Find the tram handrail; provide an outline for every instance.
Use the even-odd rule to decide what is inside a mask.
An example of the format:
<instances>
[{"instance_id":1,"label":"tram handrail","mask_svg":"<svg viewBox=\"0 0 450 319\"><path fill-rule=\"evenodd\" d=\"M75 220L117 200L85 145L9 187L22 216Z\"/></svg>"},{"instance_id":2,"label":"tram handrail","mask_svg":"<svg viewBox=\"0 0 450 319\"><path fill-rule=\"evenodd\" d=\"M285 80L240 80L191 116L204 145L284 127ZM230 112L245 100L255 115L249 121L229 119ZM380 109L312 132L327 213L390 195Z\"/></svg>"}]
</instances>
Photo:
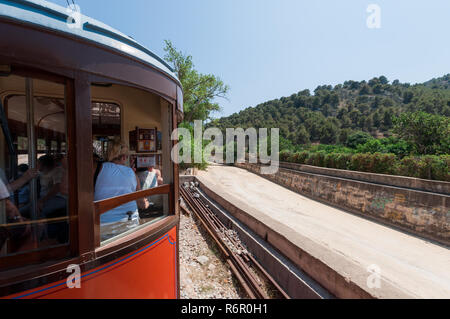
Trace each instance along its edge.
<instances>
[{"instance_id":1,"label":"tram handrail","mask_svg":"<svg viewBox=\"0 0 450 319\"><path fill-rule=\"evenodd\" d=\"M63 216L65 217L52 218L44 219L32 220L28 220L21 222L14 223L0 224L0 227L10 228L15 227L28 225L39 224L46 224L64 221L68 221L69 220L69 216Z\"/></svg>"},{"instance_id":2,"label":"tram handrail","mask_svg":"<svg viewBox=\"0 0 450 319\"><path fill-rule=\"evenodd\" d=\"M171 188L172 184L165 184L157 187L128 194L110 198L104 200L96 201L94 203L95 214L98 216L110 210L132 201L145 197L156 195L168 194L170 197Z\"/></svg>"}]
</instances>

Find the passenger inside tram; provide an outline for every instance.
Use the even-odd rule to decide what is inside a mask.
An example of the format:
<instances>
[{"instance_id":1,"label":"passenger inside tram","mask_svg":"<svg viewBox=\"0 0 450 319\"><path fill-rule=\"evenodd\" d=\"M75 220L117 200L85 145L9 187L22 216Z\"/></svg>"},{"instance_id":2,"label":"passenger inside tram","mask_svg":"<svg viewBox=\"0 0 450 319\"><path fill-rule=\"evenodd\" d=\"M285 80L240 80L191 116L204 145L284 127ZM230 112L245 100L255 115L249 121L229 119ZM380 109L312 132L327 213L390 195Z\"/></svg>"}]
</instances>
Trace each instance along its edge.
<instances>
[{"instance_id":1,"label":"passenger inside tram","mask_svg":"<svg viewBox=\"0 0 450 319\"><path fill-rule=\"evenodd\" d=\"M37 176L37 169L29 169L29 166L26 164L20 164L17 169L18 173L18 181L23 180L23 185L16 190L16 194L12 194L12 201L16 201L20 210L27 205L30 199L30 188L29 181L33 178ZM23 211L22 214L23 216Z\"/></svg>"},{"instance_id":2,"label":"passenger inside tram","mask_svg":"<svg viewBox=\"0 0 450 319\"><path fill-rule=\"evenodd\" d=\"M94 152L93 155L93 167L94 185L94 189L95 187L96 181L97 179L103 164L103 160L102 159L99 155Z\"/></svg>"},{"instance_id":3,"label":"passenger inside tram","mask_svg":"<svg viewBox=\"0 0 450 319\"><path fill-rule=\"evenodd\" d=\"M7 223L11 225L18 224L18 227L0 227L0 250L8 238L11 243L10 252L17 252L28 243L33 240L31 233L31 224L27 222L32 218L31 213L31 207L29 189L29 184L32 179L36 178L41 190L38 202L38 208L40 212L39 219L45 220L67 216L68 185L65 156L61 156L61 166L53 166L54 160L51 155L44 155L38 160L40 164L41 174L35 169L25 169L29 166L23 164L17 169L23 173L19 174L19 178L6 185L4 177L0 178L0 202L2 202L5 208ZM65 243L68 239L68 230L67 223L63 222L57 223L48 223L36 224L37 241L41 242L45 242L53 239L60 243Z\"/></svg>"},{"instance_id":4,"label":"passenger inside tram","mask_svg":"<svg viewBox=\"0 0 450 319\"><path fill-rule=\"evenodd\" d=\"M39 158L38 162L41 173L39 177L40 193L40 197L38 203L39 217L45 219L52 219L67 216L67 209L69 192L68 191L68 182L67 159L62 153L55 156L49 155L45 155ZM44 238L53 239L57 239L58 242L62 243L68 241L68 228L66 223L55 223L47 225L47 226L44 232Z\"/></svg>"},{"instance_id":5,"label":"passenger inside tram","mask_svg":"<svg viewBox=\"0 0 450 319\"><path fill-rule=\"evenodd\" d=\"M65 84L11 75L0 79L0 113L2 128L0 132L0 173L3 185L7 191L0 200L0 257L15 254L56 247L69 244L69 184L69 171L67 155L69 147L65 92ZM93 158L94 200L113 200L118 196L173 183L174 173L170 160L170 136L172 129L171 104L155 94L138 89L119 85L92 85L92 139L95 153L99 155ZM167 192L141 198L119 206L104 213L98 213L101 225L101 241L129 233L137 227L154 223L173 212L170 202L171 193ZM138 158L151 158L147 166L138 168L132 161ZM130 136L136 132L134 141Z\"/></svg>"},{"instance_id":6,"label":"passenger inside tram","mask_svg":"<svg viewBox=\"0 0 450 319\"><path fill-rule=\"evenodd\" d=\"M16 190L24 188L29 181L36 176L33 170L27 170L21 177L7 185L3 172L0 175L0 202L4 207L6 214L6 219L8 223L25 223L28 219L23 216L16 205L12 202L12 195ZM28 240L30 233L30 225L24 224L19 227L12 228L8 228L4 226L0 226L0 251L8 238L13 244L10 251L17 251L24 242Z\"/></svg>"},{"instance_id":7,"label":"passenger inside tram","mask_svg":"<svg viewBox=\"0 0 450 319\"><path fill-rule=\"evenodd\" d=\"M18 172L16 180L11 180L8 186L10 193L11 191L10 202L16 203L21 215L27 218L30 218L30 204L29 206L30 198L30 181L38 176L38 169L30 169L27 164L22 164L17 167ZM6 179L2 170L2 179L6 181Z\"/></svg>"},{"instance_id":8,"label":"passenger inside tram","mask_svg":"<svg viewBox=\"0 0 450 319\"><path fill-rule=\"evenodd\" d=\"M38 79L26 78L14 75L0 77L0 118L1 122L0 143L0 163L1 181L0 188L7 187L8 196L3 192L0 197L0 257L67 245L69 241L68 187L69 187L66 153L67 137L64 84Z\"/></svg>"},{"instance_id":9,"label":"passenger inside tram","mask_svg":"<svg viewBox=\"0 0 450 319\"><path fill-rule=\"evenodd\" d=\"M148 160L149 161L148 166L139 167L138 163L137 165L136 173L142 186L142 190L147 190L159 186L163 184L163 178L160 170L155 168L155 157L149 157ZM147 217L155 217L163 215L161 208L163 204L162 201L162 197L158 195L154 195L148 198L147 196L148 206L146 209L140 210L140 215Z\"/></svg>"},{"instance_id":10,"label":"passenger inside tram","mask_svg":"<svg viewBox=\"0 0 450 319\"><path fill-rule=\"evenodd\" d=\"M54 215L54 212L58 210L66 210L66 194L62 194L61 191L63 189L62 184L64 180L65 170L62 164L62 159L59 164L52 155L48 154L43 156L38 159L39 171L40 172L39 181L40 188L38 206L41 216L47 218L50 214Z\"/></svg>"},{"instance_id":11,"label":"passenger inside tram","mask_svg":"<svg viewBox=\"0 0 450 319\"><path fill-rule=\"evenodd\" d=\"M163 184L163 179L160 170L156 169L155 166L155 160L152 156L149 160L150 162L148 166L149 167L140 167L136 169L137 174L141 184L143 190L153 188Z\"/></svg>"},{"instance_id":12,"label":"passenger inside tram","mask_svg":"<svg viewBox=\"0 0 450 319\"><path fill-rule=\"evenodd\" d=\"M118 196L125 195L163 185L170 185L173 181L173 172L170 160L170 138L172 121L169 103L155 94L135 88L113 84L98 83L92 85L92 120L93 164L94 202L119 202ZM117 208L99 212L101 245L110 243L115 239L127 235L140 228L162 219L171 213L169 192L145 197L124 204L120 203ZM138 163L141 159L152 159L144 165Z\"/></svg>"},{"instance_id":13,"label":"passenger inside tram","mask_svg":"<svg viewBox=\"0 0 450 319\"><path fill-rule=\"evenodd\" d=\"M95 186L94 200L98 201L127 194L141 190L140 182L132 168L126 166L129 155L129 148L125 142L118 140L114 140L109 143L108 147L107 162L103 163L96 181ZM149 205L145 198L124 204L104 213L100 216L101 230L101 237L102 241L115 236L123 232L134 228L140 225L138 207L144 209Z\"/></svg>"}]
</instances>

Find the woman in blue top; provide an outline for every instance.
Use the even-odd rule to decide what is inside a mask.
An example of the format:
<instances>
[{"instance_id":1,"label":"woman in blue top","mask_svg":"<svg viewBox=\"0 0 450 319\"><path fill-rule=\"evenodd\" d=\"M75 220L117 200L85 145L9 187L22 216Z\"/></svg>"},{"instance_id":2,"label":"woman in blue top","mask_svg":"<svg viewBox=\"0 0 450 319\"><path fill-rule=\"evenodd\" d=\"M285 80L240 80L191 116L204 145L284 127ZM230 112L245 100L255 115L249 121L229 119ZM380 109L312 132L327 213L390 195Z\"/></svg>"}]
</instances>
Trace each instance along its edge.
<instances>
[{"instance_id":1,"label":"woman in blue top","mask_svg":"<svg viewBox=\"0 0 450 319\"><path fill-rule=\"evenodd\" d=\"M135 173L131 168L126 166L129 153L128 145L121 141L114 141L109 143L107 156L108 162L103 163L102 167L96 181L95 188L94 200L97 201L132 193L140 190L140 183ZM139 225L139 220L138 205L142 208L146 207L144 199L130 202L106 212L100 216L101 230L101 235L102 241L118 235Z\"/></svg>"}]
</instances>

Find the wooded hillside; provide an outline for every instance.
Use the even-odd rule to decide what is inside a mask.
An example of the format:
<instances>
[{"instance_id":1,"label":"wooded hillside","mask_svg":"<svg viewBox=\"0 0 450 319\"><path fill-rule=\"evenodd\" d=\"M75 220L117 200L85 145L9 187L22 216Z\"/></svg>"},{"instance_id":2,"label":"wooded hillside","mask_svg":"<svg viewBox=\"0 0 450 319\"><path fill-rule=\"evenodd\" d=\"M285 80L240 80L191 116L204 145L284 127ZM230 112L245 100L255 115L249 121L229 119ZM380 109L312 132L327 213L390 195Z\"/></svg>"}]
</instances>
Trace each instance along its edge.
<instances>
[{"instance_id":1,"label":"wooded hillside","mask_svg":"<svg viewBox=\"0 0 450 319\"><path fill-rule=\"evenodd\" d=\"M214 120L210 125L223 129L232 127L279 128L281 137L290 141L294 145L314 143L331 144L344 144L352 133L356 131L364 131L375 137L387 137L392 135L393 118L401 113L408 112L422 111L429 113L450 117L450 73L442 77L419 84L400 83L397 79L391 82L384 76L377 77L367 81L347 81L336 86L326 85L320 86L312 93L308 90L304 90L290 96L266 102L226 117Z\"/></svg>"}]
</instances>

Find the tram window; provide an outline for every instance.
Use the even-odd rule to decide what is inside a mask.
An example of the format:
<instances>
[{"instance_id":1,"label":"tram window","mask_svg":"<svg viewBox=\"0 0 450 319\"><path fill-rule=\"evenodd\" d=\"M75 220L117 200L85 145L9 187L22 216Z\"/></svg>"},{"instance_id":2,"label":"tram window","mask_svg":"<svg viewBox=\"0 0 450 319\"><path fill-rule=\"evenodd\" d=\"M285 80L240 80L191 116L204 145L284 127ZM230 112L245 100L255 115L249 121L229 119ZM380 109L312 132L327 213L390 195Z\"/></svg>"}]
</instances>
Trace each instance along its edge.
<instances>
[{"instance_id":1,"label":"tram window","mask_svg":"<svg viewBox=\"0 0 450 319\"><path fill-rule=\"evenodd\" d=\"M115 201L115 197L157 187L163 184L164 180L162 175L158 169L154 168L155 163L149 163L150 167L143 167L136 170L128 166L130 155L127 144L121 141L113 141L108 144L107 162L101 164L95 183L95 192L94 197L96 201L109 200ZM157 221L169 214L169 198L168 194L156 195L141 197L129 202L123 203L105 212L101 212L100 221L100 225L101 241L103 242L119 235L125 235L134 229L142 225ZM131 167L135 167L133 163Z\"/></svg>"},{"instance_id":2,"label":"tram window","mask_svg":"<svg viewBox=\"0 0 450 319\"><path fill-rule=\"evenodd\" d=\"M53 152L57 152L58 150L58 145L57 141L51 141L51 151Z\"/></svg>"},{"instance_id":3,"label":"tram window","mask_svg":"<svg viewBox=\"0 0 450 319\"><path fill-rule=\"evenodd\" d=\"M123 237L135 231L141 226L156 222L168 215L168 205L169 197L167 194L144 197L138 200L129 202L102 215L103 219L101 219L101 240L102 244L106 244L116 239L118 236ZM124 219L118 222L110 222L110 218L115 215L127 216Z\"/></svg>"},{"instance_id":4,"label":"tram window","mask_svg":"<svg viewBox=\"0 0 450 319\"><path fill-rule=\"evenodd\" d=\"M96 203L109 201L115 203L116 207L107 211L98 212L100 220L100 231L102 244L108 243L148 225L166 217L174 212L170 211L171 204L169 195L173 179L172 172L173 165L170 159L171 109L168 103L155 94L134 88L118 85L104 87L93 86L91 93L94 101L100 101L104 99L119 101L120 107L116 104L98 102L93 102L93 143L95 152L103 158L104 163L98 163L98 159L94 154L94 177L95 191L94 198ZM134 193L141 190L159 188L165 189L161 194L139 198L127 203L117 202L117 197ZM149 140L150 149L138 150L136 145L130 145L133 141L131 136L138 136L137 128L144 129L141 140ZM117 176L121 176L118 181Z\"/></svg>"},{"instance_id":5,"label":"tram window","mask_svg":"<svg viewBox=\"0 0 450 319\"><path fill-rule=\"evenodd\" d=\"M46 149L46 143L45 139L37 139L37 151L39 152L44 151L45 153Z\"/></svg>"},{"instance_id":6,"label":"tram window","mask_svg":"<svg viewBox=\"0 0 450 319\"><path fill-rule=\"evenodd\" d=\"M107 146L109 140L120 139L121 133L121 111L120 106L114 103L100 102L92 102L92 113L93 135L93 145L95 153L102 158L104 158L107 151Z\"/></svg>"},{"instance_id":7,"label":"tram window","mask_svg":"<svg viewBox=\"0 0 450 319\"><path fill-rule=\"evenodd\" d=\"M2 119L2 129L0 135L0 258L23 253L68 245L69 240L68 195L68 163L66 154L62 152L62 143L66 144L66 135L65 85L36 79L26 79L14 75L0 80L0 92L16 83L13 87L14 91L22 91L22 94L9 95L1 99L0 115ZM59 97L41 96L42 92Z\"/></svg>"}]
</instances>

